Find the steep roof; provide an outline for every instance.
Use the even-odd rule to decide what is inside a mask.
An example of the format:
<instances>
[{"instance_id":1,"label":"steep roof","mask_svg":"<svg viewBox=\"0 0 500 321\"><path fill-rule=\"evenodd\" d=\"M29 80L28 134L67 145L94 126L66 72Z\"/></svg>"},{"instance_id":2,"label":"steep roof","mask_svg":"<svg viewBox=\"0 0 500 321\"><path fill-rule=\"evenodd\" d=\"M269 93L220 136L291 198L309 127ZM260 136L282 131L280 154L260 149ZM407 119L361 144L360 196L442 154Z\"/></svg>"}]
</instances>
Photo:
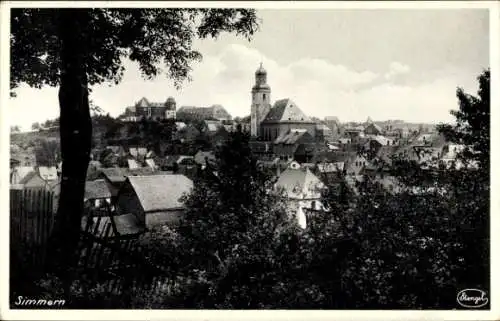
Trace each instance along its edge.
<instances>
[{"instance_id":1,"label":"steep roof","mask_svg":"<svg viewBox=\"0 0 500 321\"><path fill-rule=\"evenodd\" d=\"M270 110L266 116L263 122L277 122L275 121L284 122L312 122L310 118L304 114L300 108L291 100L287 98L276 101L274 105Z\"/></svg>"},{"instance_id":2,"label":"steep roof","mask_svg":"<svg viewBox=\"0 0 500 321\"><path fill-rule=\"evenodd\" d=\"M37 176L39 174L34 170L25 175L18 183L19 184L23 185L30 181L33 177Z\"/></svg>"},{"instance_id":3,"label":"steep roof","mask_svg":"<svg viewBox=\"0 0 500 321\"><path fill-rule=\"evenodd\" d=\"M148 100L144 97L142 98L137 102L136 106L141 107L148 107L150 104Z\"/></svg>"},{"instance_id":4,"label":"steep roof","mask_svg":"<svg viewBox=\"0 0 500 321\"><path fill-rule=\"evenodd\" d=\"M305 135L306 135L307 131L306 129L292 129L288 132L284 132L279 136L275 139L274 144L295 144L299 139Z\"/></svg>"},{"instance_id":5,"label":"steep roof","mask_svg":"<svg viewBox=\"0 0 500 321\"><path fill-rule=\"evenodd\" d=\"M382 128L378 125L374 123L369 123L364 129L365 131L371 127L372 127L377 131L380 133L382 132Z\"/></svg>"},{"instance_id":6,"label":"steep roof","mask_svg":"<svg viewBox=\"0 0 500 321\"><path fill-rule=\"evenodd\" d=\"M165 172L158 171L154 171L154 170L148 167L144 167L142 168L131 169L123 168L102 168L99 170L101 173L103 175L113 183L117 183L124 182L128 176L135 176L156 175L160 175Z\"/></svg>"},{"instance_id":7,"label":"steep roof","mask_svg":"<svg viewBox=\"0 0 500 321\"><path fill-rule=\"evenodd\" d=\"M23 178L27 176L29 173L34 172L34 167L30 166L19 166L14 169L14 173L16 180L11 183L18 183L23 180Z\"/></svg>"},{"instance_id":8,"label":"steep roof","mask_svg":"<svg viewBox=\"0 0 500 321\"><path fill-rule=\"evenodd\" d=\"M321 193L319 189L324 186L320 179L316 176L308 169L297 169L287 168L279 177L275 186L284 188L286 195L290 198L319 198Z\"/></svg>"},{"instance_id":9,"label":"steep roof","mask_svg":"<svg viewBox=\"0 0 500 321\"><path fill-rule=\"evenodd\" d=\"M85 184L85 199L96 199L109 198L111 197L111 193L104 179L100 179L92 181L87 181Z\"/></svg>"},{"instance_id":10,"label":"steep roof","mask_svg":"<svg viewBox=\"0 0 500 321\"><path fill-rule=\"evenodd\" d=\"M183 206L180 200L184 193L189 193L194 184L190 179L183 175L175 174L170 174L168 175L136 176L128 176L127 180L134 190L145 212L157 211L182 208Z\"/></svg>"},{"instance_id":11,"label":"steep roof","mask_svg":"<svg viewBox=\"0 0 500 321\"><path fill-rule=\"evenodd\" d=\"M121 182L125 181L127 173L129 172L125 169L123 168L101 168L100 171L103 175L107 177L111 182Z\"/></svg>"}]
</instances>

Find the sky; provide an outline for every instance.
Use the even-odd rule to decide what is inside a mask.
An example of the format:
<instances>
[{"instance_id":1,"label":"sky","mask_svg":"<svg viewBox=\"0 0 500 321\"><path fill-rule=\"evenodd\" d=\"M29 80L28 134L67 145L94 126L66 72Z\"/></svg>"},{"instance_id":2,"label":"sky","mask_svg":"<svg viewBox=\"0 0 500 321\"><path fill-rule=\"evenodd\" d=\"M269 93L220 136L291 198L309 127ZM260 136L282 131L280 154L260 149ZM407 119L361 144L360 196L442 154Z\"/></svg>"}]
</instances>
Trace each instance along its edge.
<instances>
[{"instance_id":1,"label":"sky","mask_svg":"<svg viewBox=\"0 0 500 321\"><path fill-rule=\"evenodd\" d=\"M194 45L203 55L203 61L193 65L192 81L186 83L177 91L170 80L161 76L151 81L143 80L136 64L125 60L126 71L122 82L116 86L102 85L94 87L90 99L112 116L117 116L143 97L155 102L164 102L170 95L176 99L178 108L184 105L207 106L221 103L233 117L249 115L251 102L250 92L255 80L253 75L261 62L268 73L268 83L271 88L271 101L289 97L310 117L336 116L343 122L354 121L400 119L410 122L440 123L453 121L448 111L457 108L456 87L461 87L473 95L477 92L477 77L489 64L489 26L488 11L483 9L401 9L343 10L268 9L257 11L261 22L260 29L250 41L227 34L217 39L197 40ZM19 125L27 131L33 122L40 122L57 117L59 112L57 88L33 89L23 86L17 90L17 98L10 99L9 114L12 124Z\"/></svg>"}]
</instances>

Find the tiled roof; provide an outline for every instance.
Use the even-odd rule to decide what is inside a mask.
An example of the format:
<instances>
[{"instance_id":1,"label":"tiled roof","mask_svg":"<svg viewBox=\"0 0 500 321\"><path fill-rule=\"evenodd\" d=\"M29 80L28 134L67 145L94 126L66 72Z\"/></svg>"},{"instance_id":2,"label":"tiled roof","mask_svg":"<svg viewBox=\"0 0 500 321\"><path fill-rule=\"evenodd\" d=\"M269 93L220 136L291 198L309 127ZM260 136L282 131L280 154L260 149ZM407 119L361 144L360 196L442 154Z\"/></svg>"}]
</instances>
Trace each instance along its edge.
<instances>
[{"instance_id":1,"label":"tiled roof","mask_svg":"<svg viewBox=\"0 0 500 321\"><path fill-rule=\"evenodd\" d=\"M33 177L37 176L39 174L34 170L25 175L18 183L19 184L23 185L30 181Z\"/></svg>"},{"instance_id":2,"label":"tiled roof","mask_svg":"<svg viewBox=\"0 0 500 321\"><path fill-rule=\"evenodd\" d=\"M319 198L321 193L319 189L324 186L320 179L313 174L309 169L296 169L288 168L280 175L275 186L284 188L286 195L290 198Z\"/></svg>"},{"instance_id":3,"label":"tiled roof","mask_svg":"<svg viewBox=\"0 0 500 321\"><path fill-rule=\"evenodd\" d=\"M382 132L382 128L378 125L374 123L371 123L367 125L364 130L366 130L371 127L375 128L378 132Z\"/></svg>"},{"instance_id":4,"label":"tiled roof","mask_svg":"<svg viewBox=\"0 0 500 321\"><path fill-rule=\"evenodd\" d=\"M129 214L117 215L111 218L115 221L116 229L119 235L133 235L138 234L143 232L144 230L136 216L130 213Z\"/></svg>"},{"instance_id":5,"label":"tiled roof","mask_svg":"<svg viewBox=\"0 0 500 321\"><path fill-rule=\"evenodd\" d=\"M14 173L13 174L15 178L15 181L11 182L14 184L19 183L24 179L22 178L26 177L29 173L34 172L34 167L30 166L19 166L14 169Z\"/></svg>"},{"instance_id":6,"label":"tiled roof","mask_svg":"<svg viewBox=\"0 0 500 321\"><path fill-rule=\"evenodd\" d=\"M274 121L285 122L289 121L296 122L311 122L310 118L305 115L299 107L297 107L295 103L289 99L283 99L275 102L274 106L270 110L266 116L263 122L276 122Z\"/></svg>"},{"instance_id":7,"label":"tiled roof","mask_svg":"<svg viewBox=\"0 0 500 321\"><path fill-rule=\"evenodd\" d=\"M295 144L301 137L307 133L307 129L292 129L288 132L284 132L279 136L275 139L274 144Z\"/></svg>"},{"instance_id":8,"label":"tiled roof","mask_svg":"<svg viewBox=\"0 0 500 321\"><path fill-rule=\"evenodd\" d=\"M157 211L174 209L178 209L184 207L180 200L184 193L189 193L194 183L184 175L174 174L169 175L135 176L131 176L127 178L128 182L131 184L145 212Z\"/></svg>"},{"instance_id":9,"label":"tiled roof","mask_svg":"<svg viewBox=\"0 0 500 321\"><path fill-rule=\"evenodd\" d=\"M92 181L87 181L85 184L85 199L94 199L109 198L111 197L111 193L104 179L100 179Z\"/></svg>"}]
</instances>

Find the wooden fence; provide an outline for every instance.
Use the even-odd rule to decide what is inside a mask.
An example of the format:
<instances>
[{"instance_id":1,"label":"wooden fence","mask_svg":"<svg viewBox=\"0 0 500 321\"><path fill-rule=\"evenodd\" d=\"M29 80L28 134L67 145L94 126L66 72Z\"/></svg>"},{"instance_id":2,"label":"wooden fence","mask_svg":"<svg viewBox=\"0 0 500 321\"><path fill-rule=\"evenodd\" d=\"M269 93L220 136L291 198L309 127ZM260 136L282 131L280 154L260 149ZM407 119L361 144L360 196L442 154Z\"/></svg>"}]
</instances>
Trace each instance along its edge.
<instances>
[{"instance_id":1,"label":"wooden fence","mask_svg":"<svg viewBox=\"0 0 500 321\"><path fill-rule=\"evenodd\" d=\"M169 262L168 258L150 254L140 243L138 238L123 238L115 235L111 223L101 224L106 220L105 216L100 215L94 218L87 219L82 228L78 251L80 255L76 269L79 275L94 284L99 284L105 292L117 294L139 290L160 290L166 287L172 287L172 272L168 269ZM32 275L44 272L48 241L54 224L53 192L42 190L11 190L10 195L11 235L11 273L21 266L24 274L28 270Z\"/></svg>"},{"instance_id":2,"label":"wooden fence","mask_svg":"<svg viewBox=\"0 0 500 321\"><path fill-rule=\"evenodd\" d=\"M25 189L21 190L10 190L10 225L11 259L17 260L27 267L31 267L39 265L43 265L46 253L47 243L53 227L54 219L54 215L53 206L54 196L53 192L40 189Z\"/></svg>"}]
</instances>

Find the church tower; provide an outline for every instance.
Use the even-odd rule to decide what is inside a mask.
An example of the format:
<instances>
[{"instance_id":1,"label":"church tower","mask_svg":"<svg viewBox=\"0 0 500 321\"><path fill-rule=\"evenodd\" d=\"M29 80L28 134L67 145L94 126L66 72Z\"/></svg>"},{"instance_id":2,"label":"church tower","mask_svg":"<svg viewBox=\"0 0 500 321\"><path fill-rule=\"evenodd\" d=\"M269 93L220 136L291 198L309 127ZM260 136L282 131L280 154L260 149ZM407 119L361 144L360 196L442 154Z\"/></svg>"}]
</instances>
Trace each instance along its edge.
<instances>
[{"instance_id":1,"label":"church tower","mask_svg":"<svg viewBox=\"0 0 500 321\"><path fill-rule=\"evenodd\" d=\"M257 137L261 135L260 130L260 124L264 119L269 111L271 107L270 102L270 97L271 91L270 87L267 83L267 73L263 67L261 62L259 69L255 73L255 84L252 89L251 122L251 135Z\"/></svg>"}]
</instances>

